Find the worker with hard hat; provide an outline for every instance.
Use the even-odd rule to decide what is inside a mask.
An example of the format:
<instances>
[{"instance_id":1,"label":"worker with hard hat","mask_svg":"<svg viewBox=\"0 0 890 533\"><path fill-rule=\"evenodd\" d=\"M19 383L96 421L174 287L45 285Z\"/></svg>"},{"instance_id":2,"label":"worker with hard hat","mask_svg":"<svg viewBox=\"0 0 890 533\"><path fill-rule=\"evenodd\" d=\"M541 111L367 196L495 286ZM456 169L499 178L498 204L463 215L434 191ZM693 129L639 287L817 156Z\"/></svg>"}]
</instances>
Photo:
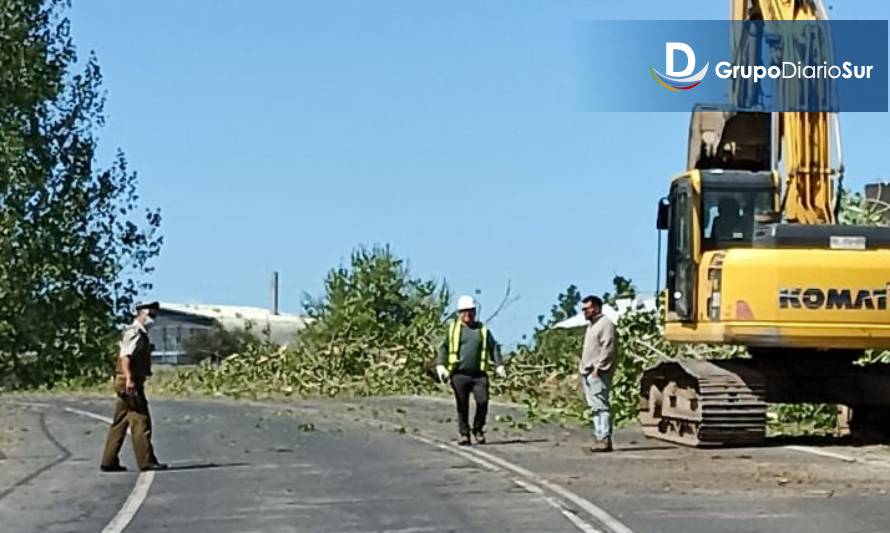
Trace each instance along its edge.
<instances>
[{"instance_id":1,"label":"worker with hard hat","mask_svg":"<svg viewBox=\"0 0 890 533\"><path fill-rule=\"evenodd\" d=\"M484 426L486 422L488 406L489 387L487 374L489 367L494 364L497 377L506 378L506 373L498 344L487 327L476 319L477 304L472 296L464 295L459 298L457 307L458 317L447 324L445 338L439 348L436 371L441 382L449 381L454 392L458 416L459 444L470 445L469 406L469 397L472 392L476 405L476 409L472 429L473 436L478 444L485 444Z\"/></svg>"}]
</instances>

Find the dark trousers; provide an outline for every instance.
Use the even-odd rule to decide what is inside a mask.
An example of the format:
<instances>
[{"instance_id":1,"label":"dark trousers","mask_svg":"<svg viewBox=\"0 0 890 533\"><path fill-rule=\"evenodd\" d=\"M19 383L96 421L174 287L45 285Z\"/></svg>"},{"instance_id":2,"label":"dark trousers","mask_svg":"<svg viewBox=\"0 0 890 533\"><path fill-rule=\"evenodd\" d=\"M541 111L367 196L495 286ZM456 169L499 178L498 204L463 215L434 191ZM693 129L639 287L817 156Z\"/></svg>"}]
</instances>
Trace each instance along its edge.
<instances>
[{"instance_id":1,"label":"dark trousers","mask_svg":"<svg viewBox=\"0 0 890 533\"><path fill-rule=\"evenodd\" d=\"M133 395L125 395L125 380L118 378L115 382L115 390L118 396L111 425L109 429L101 461L102 466L114 466L119 464L118 455L126 436L128 426L130 429L137 466L141 468L158 462L151 443L152 423L147 400L142 383L138 381Z\"/></svg>"},{"instance_id":2,"label":"dark trousers","mask_svg":"<svg viewBox=\"0 0 890 533\"><path fill-rule=\"evenodd\" d=\"M451 376L451 384L454 391L457 410L459 431L462 436L469 436L470 431L469 424L469 397L472 392L476 405L473 427L473 433L479 433L483 431L486 422L489 396L487 376L485 374L475 375L462 374L458 373Z\"/></svg>"}]
</instances>

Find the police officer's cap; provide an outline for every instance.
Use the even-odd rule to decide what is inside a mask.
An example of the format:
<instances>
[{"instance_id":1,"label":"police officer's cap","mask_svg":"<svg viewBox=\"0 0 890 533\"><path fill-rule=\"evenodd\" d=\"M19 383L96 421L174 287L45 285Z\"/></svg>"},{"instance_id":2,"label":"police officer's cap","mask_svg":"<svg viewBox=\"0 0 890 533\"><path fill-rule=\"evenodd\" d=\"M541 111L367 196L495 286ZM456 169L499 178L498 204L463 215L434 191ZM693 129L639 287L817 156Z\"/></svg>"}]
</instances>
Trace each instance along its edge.
<instances>
[{"instance_id":1,"label":"police officer's cap","mask_svg":"<svg viewBox=\"0 0 890 533\"><path fill-rule=\"evenodd\" d=\"M156 301L152 301L148 302L141 302L136 304L135 309L137 312L146 309L157 311L160 309L160 304Z\"/></svg>"}]
</instances>

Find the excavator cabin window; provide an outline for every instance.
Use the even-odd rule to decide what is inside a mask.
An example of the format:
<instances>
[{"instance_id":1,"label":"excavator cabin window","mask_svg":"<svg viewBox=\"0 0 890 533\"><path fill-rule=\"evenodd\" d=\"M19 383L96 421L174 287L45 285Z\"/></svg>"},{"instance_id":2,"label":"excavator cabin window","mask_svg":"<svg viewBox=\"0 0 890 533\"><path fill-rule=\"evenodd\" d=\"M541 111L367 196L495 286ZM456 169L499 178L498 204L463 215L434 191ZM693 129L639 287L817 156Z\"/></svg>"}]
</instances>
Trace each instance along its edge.
<instances>
[{"instance_id":1,"label":"excavator cabin window","mask_svg":"<svg viewBox=\"0 0 890 533\"><path fill-rule=\"evenodd\" d=\"M747 247L751 245L757 220L773 213L773 196L771 190L744 189L739 190L722 189L718 190L705 190L701 196L702 206L702 250L708 250L735 247Z\"/></svg>"}]
</instances>

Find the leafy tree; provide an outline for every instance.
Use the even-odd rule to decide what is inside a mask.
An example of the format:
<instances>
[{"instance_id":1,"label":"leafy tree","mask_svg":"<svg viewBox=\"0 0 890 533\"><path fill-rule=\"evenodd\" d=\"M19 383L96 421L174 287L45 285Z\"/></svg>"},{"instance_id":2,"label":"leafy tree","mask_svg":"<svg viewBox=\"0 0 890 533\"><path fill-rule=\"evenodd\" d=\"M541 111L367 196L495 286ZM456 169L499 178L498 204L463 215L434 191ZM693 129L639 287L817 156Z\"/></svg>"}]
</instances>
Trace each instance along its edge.
<instances>
[{"instance_id":1,"label":"leafy tree","mask_svg":"<svg viewBox=\"0 0 890 533\"><path fill-rule=\"evenodd\" d=\"M352 253L349 266L343 266L330 270L324 282L325 291L321 298L305 297L303 305L307 314L313 321L300 336L301 343L313 351L324 351L336 359L345 373L353 375L361 374L385 351L402 351L413 356L410 363L422 367L417 358L432 353L436 337L440 331L448 298L448 291L434 282L411 277L403 260L395 256L388 247L361 247Z\"/></svg>"},{"instance_id":2,"label":"leafy tree","mask_svg":"<svg viewBox=\"0 0 890 533\"><path fill-rule=\"evenodd\" d=\"M4 0L0 5L0 376L4 376L7 386L51 385L59 380L74 377L96 378L108 372L116 318L124 319L137 293L151 286L141 280L152 270L148 263L159 251L162 239L156 235L161 219L157 210L137 215L136 177L120 151L108 169L96 165L97 131L104 122L100 67L92 54L79 66L68 19L63 16L68 3L61 0Z\"/></svg>"},{"instance_id":3,"label":"leafy tree","mask_svg":"<svg viewBox=\"0 0 890 533\"><path fill-rule=\"evenodd\" d=\"M551 325L574 316L578 311L578 306L583 299L576 285L572 284L567 287L565 292L558 295L556 304L551 307L550 316L549 320L545 324L543 315L539 315L538 320L541 325Z\"/></svg>"},{"instance_id":4,"label":"leafy tree","mask_svg":"<svg viewBox=\"0 0 890 533\"><path fill-rule=\"evenodd\" d=\"M298 334L294 345L284 348L258 338L238 337L237 354L231 355L218 366L208 364L180 373L170 387L173 392L204 390L236 396L256 396L275 393L332 396L344 394L361 395L396 393L427 393L437 389L436 382L430 378L433 354L441 337L449 293L446 288L433 281L412 277L404 261L393 254L388 247L359 248L352 253L348 264L330 270L325 278L323 295L317 297L305 296L303 306L311 322ZM232 342L222 349L232 350Z\"/></svg>"},{"instance_id":5,"label":"leafy tree","mask_svg":"<svg viewBox=\"0 0 890 533\"><path fill-rule=\"evenodd\" d=\"M558 365L564 367L580 348L580 344L583 333L579 333L580 329L553 329L553 325L577 314L579 304L582 298L581 294L576 285L570 284L565 291L557 295L557 302L550 308L550 315L546 320L544 315L538 315L539 326L534 329L531 346L520 346L517 355L522 355L524 360L533 360L539 363Z\"/></svg>"},{"instance_id":6,"label":"leafy tree","mask_svg":"<svg viewBox=\"0 0 890 533\"><path fill-rule=\"evenodd\" d=\"M843 190L841 197L841 206L839 216L839 220L840 224L886 226L888 219L888 212L890 212L890 206L879 200L866 198L862 193Z\"/></svg>"},{"instance_id":7,"label":"leafy tree","mask_svg":"<svg viewBox=\"0 0 890 533\"><path fill-rule=\"evenodd\" d=\"M631 280L617 274L613 279L614 294L610 292L604 293L603 298L604 303L614 306L617 299L626 298L633 298L636 294L637 290Z\"/></svg>"}]
</instances>

